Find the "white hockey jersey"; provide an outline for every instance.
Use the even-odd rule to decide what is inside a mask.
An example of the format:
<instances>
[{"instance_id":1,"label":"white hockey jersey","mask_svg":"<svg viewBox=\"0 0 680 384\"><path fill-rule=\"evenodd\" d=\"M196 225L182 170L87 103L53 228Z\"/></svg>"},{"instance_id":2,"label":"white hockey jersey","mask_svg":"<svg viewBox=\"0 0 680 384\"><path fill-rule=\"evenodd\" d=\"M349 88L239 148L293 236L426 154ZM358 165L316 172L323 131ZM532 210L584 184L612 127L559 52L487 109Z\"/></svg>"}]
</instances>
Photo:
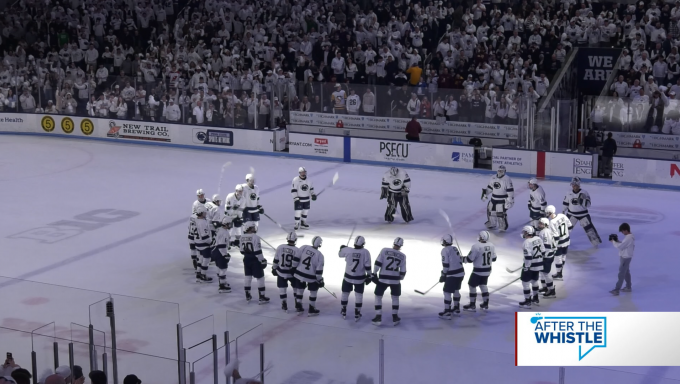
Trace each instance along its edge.
<instances>
[{"instance_id":1,"label":"white hockey jersey","mask_svg":"<svg viewBox=\"0 0 680 384\"><path fill-rule=\"evenodd\" d=\"M249 187L247 183L242 185L243 189L243 198L245 201L245 208L250 212L254 212L259 209L259 187L256 185L253 186L253 188Z\"/></svg>"},{"instance_id":2,"label":"white hockey jersey","mask_svg":"<svg viewBox=\"0 0 680 384\"><path fill-rule=\"evenodd\" d=\"M204 204L207 210L206 218L212 231L216 231L217 228L219 228L221 215L219 211L219 206L211 201L209 201ZM217 220L217 226L215 223Z\"/></svg>"},{"instance_id":3,"label":"white hockey jersey","mask_svg":"<svg viewBox=\"0 0 680 384\"><path fill-rule=\"evenodd\" d=\"M563 214L559 213L556 217L550 220L549 226L553 236L553 238L557 248L569 247L570 243L570 235L569 230L571 223L569 219Z\"/></svg>"},{"instance_id":4,"label":"white hockey jersey","mask_svg":"<svg viewBox=\"0 0 680 384\"><path fill-rule=\"evenodd\" d=\"M528 267L532 271L543 271L543 261L542 257L545 252L545 248L543 243L539 236L533 236L524 240L523 245L524 263L524 267Z\"/></svg>"},{"instance_id":5,"label":"white hockey jersey","mask_svg":"<svg viewBox=\"0 0 680 384\"><path fill-rule=\"evenodd\" d=\"M571 192L566 195L564 199L563 204L564 208L563 213L568 213L573 216L579 219L585 217L588 213L588 209L591 205L591 201L589 193L585 190L579 189L579 192Z\"/></svg>"},{"instance_id":6,"label":"white hockey jersey","mask_svg":"<svg viewBox=\"0 0 680 384\"><path fill-rule=\"evenodd\" d=\"M231 193L226 196L225 202L225 208L224 215L232 220L238 217L241 218L243 211L245 208L245 200L242 194L241 198L237 198L235 193Z\"/></svg>"},{"instance_id":7,"label":"white hockey jersey","mask_svg":"<svg viewBox=\"0 0 680 384\"><path fill-rule=\"evenodd\" d=\"M221 226L217 231L215 238L214 247L213 249L216 250L224 257L228 260L231 258L228 252L229 248L230 238L229 230Z\"/></svg>"},{"instance_id":8,"label":"white hockey jersey","mask_svg":"<svg viewBox=\"0 0 680 384\"><path fill-rule=\"evenodd\" d=\"M197 233L196 223L197 217L194 213L190 217L188 229L188 239L190 244L194 244Z\"/></svg>"},{"instance_id":9,"label":"white hockey jersey","mask_svg":"<svg viewBox=\"0 0 680 384\"><path fill-rule=\"evenodd\" d=\"M255 257L261 262L265 260L264 255L263 257L260 237L257 234L250 233L244 234L240 237L240 243L239 245L240 251L244 256L244 258L249 257Z\"/></svg>"},{"instance_id":10,"label":"white hockey jersey","mask_svg":"<svg viewBox=\"0 0 680 384\"><path fill-rule=\"evenodd\" d=\"M514 190L512 181L510 177L506 175L500 178L496 175L493 175L490 180L488 185L486 189L487 195L491 195L491 200L497 200L504 201L507 199L514 202Z\"/></svg>"},{"instance_id":11,"label":"white hockey jersey","mask_svg":"<svg viewBox=\"0 0 680 384\"><path fill-rule=\"evenodd\" d=\"M293 277L293 261L295 257L299 250L296 246L292 246L287 244L282 244L277 247L273 263L273 269L278 271L278 276L284 278L289 279Z\"/></svg>"},{"instance_id":12,"label":"white hockey jersey","mask_svg":"<svg viewBox=\"0 0 680 384\"><path fill-rule=\"evenodd\" d=\"M383 248L375 261L373 274L378 274L379 280L381 283L393 285L400 284L400 282L405 277L406 271L406 255L400 251L390 248Z\"/></svg>"},{"instance_id":13,"label":"white hockey jersey","mask_svg":"<svg viewBox=\"0 0 680 384\"><path fill-rule=\"evenodd\" d=\"M441 250L442 262L443 267L442 272L446 277L464 277L465 273L464 269L462 265L461 255L458 249L454 246L448 245Z\"/></svg>"},{"instance_id":14,"label":"white hockey jersey","mask_svg":"<svg viewBox=\"0 0 680 384\"><path fill-rule=\"evenodd\" d=\"M365 281L365 276L371 273L371 256L369 251L364 248L359 248L343 247L339 252L339 257L345 259L346 265L344 277L345 281L352 284L363 284Z\"/></svg>"},{"instance_id":15,"label":"white hockey jersey","mask_svg":"<svg viewBox=\"0 0 680 384\"><path fill-rule=\"evenodd\" d=\"M199 251L207 248L211 245L212 241L212 234L209 223L206 219L196 218L195 220L196 232L194 240L195 246Z\"/></svg>"},{"instance_id":16,"label":"white hockey jersey","mask_svg":"<svg viewBox=\"0 0 680 384\"><path fill-rule=\"evenodd\" d=\"M201 202L198 200L195 201L192 205L192 214L194 213L195 209L198 205L202 205L206 206L204 205L209 202L208 201L207 199L202 202Z\"/></svg>"},{"instance_id":17,"label":"white hockey jersey","mask_svg":"<svg viewBox=\"0 0 680 384\"><path fill-rule=\"evenodd\" d=\"M298 197L300 201L303 202L309 201L311 196L315 194L313 185L312 181L308 178L302 179L298 176L293 179L291 193L294 198Z\"/></svg>"},{"instance_id":18,"label":"white hockey jersey","mask_svg":"<svg viewBox=\"0 0 680 384\"><path fill-rule=\"evenodd\" d=\"M464 260L467 263L473 263L473 273L474 273L480 276L489 276L492 269L492 262L496 261L497 257L494 244L489 242L483 243L478 242L473 245L468 255Z\"/></svg>"},{"instance_id":19,"label":"white hockey jersey","mask_svg":"<svg viewBox=\"0 0 680 384\"><path fill-rule=\"evenodd\" d=\"M543 229L539 232L539 236L544 244L545 251L544 258L553 258L556 250L556 246L554 238L552 232L552 231L549 227Z\"/></svg>"},{"instance_id":20,"label":"white hockey jersey","mask_svg":"<svg viewBox=\"0 0 680 384\"><path fill-rule=\"evenodd\" d=\"M316 282L321 280L323 276L324 258L323 254L317 249L309 245L303 245L298 251L293 260L293 267L295 271L294 277L301 281L309 283L312 282Z\"/></svg>"},{"instance_id":21,"label":"white hockey jersey","mask_svg":"<svg viewBox=\"0 0 680 384\"><path fill-rule=\"evenodd\" d=\"M354 95L350 95L347 99L347 111L350 112L358 112L361 104L361 100L359 96L355 94Z\"/></svg>"},{"instance_id":22,"label":"white hockey jersey","mask_svg":"<svg viewBox=\"0 0 680 384\"><path fill-rule=\"evenodd\" d=\"M387 171L384 175L382 181L382 187L387 188L394 193L398 193L402 191L402 188L409 192L411 185L411 181L409 176L404 170L400 169L399 170L396 176L391 175L390 171Z\"/></svg>"},{"instance_id":23,"label":"white hockey jersey","mask_svg":"<svg viewBox=\"0 0 680 384\"><path fill-rule=\"evenodd\" d=\"M542 187L539 185L536 190L530 191L529 204L529 208L532 213L543 213L547 206L547 202L545 198L545 193Z\"/></svg>"},{"instance_id":24,"label":"white hockey jersey","mask_svg":"<svg viewBox=\"0 0 680 384\"><path fill-rule=\"evenodd\" d=\"M337 109L345 109L345 104L346 94L344 90L340 90L332 93L333 108Z\"/></svg>"}]
</instances>

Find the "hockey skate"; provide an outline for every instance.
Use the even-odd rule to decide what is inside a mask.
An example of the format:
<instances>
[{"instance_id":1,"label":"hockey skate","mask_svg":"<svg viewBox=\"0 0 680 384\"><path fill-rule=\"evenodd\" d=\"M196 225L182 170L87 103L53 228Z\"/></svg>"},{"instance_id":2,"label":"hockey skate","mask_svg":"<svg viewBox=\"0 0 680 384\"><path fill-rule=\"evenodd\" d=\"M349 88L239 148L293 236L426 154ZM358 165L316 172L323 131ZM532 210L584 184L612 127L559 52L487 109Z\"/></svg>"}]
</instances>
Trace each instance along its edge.
<instances>
[{"instance_id":1,"label":"hockey skate","mask_svg":"<svg viewBox=\"0 0 680 384\"><path fill-rule=\"evenodd\" d=\"M270 303L270 298L269 298L263 295L265 294L260 294L259 296L258 303L259 305L268 304Z\"/></svg>"},{"instance_id":2,"label":"hockey skate","mask_svg":"<svg viewBox=\"0 0 680 384\"><path fill-rule=\"evenodd\" d=\"M531 300L529 299L525 299L525 301L519 303L519 306L520 308L531 309Z\"/></svg>"},{"instance_id":3,"label":"hockey skate","mask_svg":"<svg viewBox=\"0 0 680 384\"><path fill-rule=\"evenodd\" d=\"M463 308L464 311L472 312L476 312L476 304L471 302L467 305L464 305Z\"/></svg>"},{"instance_id":4,"label":"hockey skate","mask_svg":"<svg viewBox=\"0 0 680 384\"><path fill-rule=\"evenodd\" d=\"M537 294L533 296L531 301L533 305L539 306L540 304L539 298L538 294Z\"/></svg>"},{"instance_id":5,"label":"hockey skate","mask_svg":"<svg viewBox=\"0 0 680 384\"><path fill-rule=\"evenodd\" d=\"M196 282L201 283L210 283L214 280L210 277L208 277L204 274L200 273L196 273Z\"/></svg>"},{"instance_id":6,"label":"hockey skate","mask_svg":"<svg viewBox=\"0 0 680 384\"><path fill-rule=\"evenodd\" d=\"M281 307L282 310L286 313L288 312L288 308L287 303L286 301L283 301Z\"/></svg>"},{"instance_id":7,"label":"hockey skate","mask_svg":"<svg viewBox=\"0 0 680 384\"><path fill-rule=\"evenodd\" d=\"M315 306L310 305L308 311L308 317L318 316L320 312L319 310L314 307Z\"/></svg>"},{"instance_id":8,"label":"hockey skate","mask_svg":"<svg viewBox=\"0 0 680 384\"><path fill-rule=\"evenodd\" d=\"M492 221L487 221L485 224L486 228L489 229L495 229L496 227L496 225L492 223L490 222Z\"/></svg>"},{"instance_id":9,"label":"hockey skate","mask_svg":"<svg viewBox=\"0 0 680 384\"><path fill-rule=\"evenodd\" d=\"M300 225L301 229L303 229L308 230L310 227L306 222L302 221Z\"/></svg>"},{"instance_id":10,"label":"hockey skate","mask_svg":"<svg viewBox=\"0 0 680 384\"><path fill-rule=\"evenodd\" d=\"M231 289L229 285L227 284L221 284L221 282L218 289L218 293L227 293L231 292Z\"/></svg>"},{"instance_id":11,"label":"hockey skate","mask_svg":"<svg viewBox=\"0 0 680 384\"><path fill-rule=\"evenodd\" d=\"M345 319L346 317L346 313L347 311L346 306L342 306L341 313L342 318Z\"/></svg>"},{"instance_id":12,"label":"hockey skate","mask_svg":"<svg viewBox=\"0 0 680 384\"><path fill-rule=\"evenodd\" d=\"M488 300L486 301L485 301L481 304L480 305L480 309L486 311L488 310L488 304L489 304Z\"/></svg>"},{"instance_id":13,"label":"hockey skate","mask_svg":"<svg viewBox=\"0 0 680 384\"><path fill-rule=\"evenodd\" d=\"M544 293L543 296L545 298L556 298L556 292L554 288Z\"/></svg>"},{"instance_id":14,"label":"hockey skate","mask_svg":"<svg viewBox=\"0 0 680 384\"><path fill-rule=\"evenodd\" d=\"M552 275L553 279L556 280L563 280L563 277L562 272L557 272L557 273Z\"/></svg>"},{"instance_id":15,"label":"hockey skate","mask_svg":"<svg viewBox=\"0 0 680 384\"><path fill-rule=\"evenodd\" d=\"M458 305L455 305L451 310L451 314L456 316L460 316L460 309Z\"/></svg>"},{"instance_id":16,"label":"hockey skate","mask_svg":"<svg viewBox=\"0 0 680 384\"><path fill-rule=\"evenodd\" d=\"M544 294L548 292L548 291L547 287L542 287L542 288L538 290L538 292Z\"/></svg>"},{"instance_id":17,"label":"hockey skate","mask_svg":"<svg viewBox=\"0 0 680 384\"><path fill-rule=\"evenodd\" d=\"M298 222L297 221L294 227L294 231L298 231L300 228L300 223Z\"/></svg>"},{"instance_id":18,"label":"hockey skate","mask_svg":"<svg viewBox=\"0 0 680 384\"><path fill-rule=\"evenodd\" d=\"M304 311L302 304L298 302L296 302L296 307L295 305L296 313L297 315L301 315Z\"/></svg>"},{"instance_id":19,"label":"hockey skate","mask_svg":"<svg viewBox=\"0 0 680 384\"><path fill-rule=\"evenodd\" d=\"M372 324L376 326L380 326L381 324L382 319L381 315L377 315L371 320Z\"/></svg>"},{"instance_id":20,"label":"hockey skate","mask_svg":"<svg viewBox=\"0 0 680 384\"><path fill-rule=\"evenodd\" d=\"M198 268L198 263L197 259L193 259L192 257L193 270L196 271Z\"/></svg>"},{"instance_id":21,"label":"hockey skate","mask_svg":"<svg viewBox=\"0 0 680 384\"><path fill-rule=\"evenodd\" d=\"M245 294L247 302L250 302L252 300L252 296L250 292L251 291L246 291Z\"/></svg>"},{"instance_id":22,"label":"hockey skate","mask_svg":"<svg viewBox=\"0 0 680 384\"><path fill-rule=\"evenodd\" d=\"M449 320L453 319L452 318L451 310L449 309L445 309L445 311L438 314L440 319Z\"/></svg>"},{"instance_id":23,"label":"hockey skate","mask_svg":"<svg viewBox=\"0 0 680 384\"><path fill-rule=\"evenodd\" d=\"M355 309L355 322L357 322L361 319L362 315L360 311L357 309Z\"/></svg>"},{"instance_id":24,"label":"hockey skate","mask_svg":"<svg viewBox=\"0 0 680 384\"><path fill-rule=\"evenodd\" d=\"M393 326L397 326L400 322L400 320L401 320L397 314L393 314L392 316L393 322Z\"/></svg>"},{"instance_id":25,"label":"hockey skate","mask_svg":"<svg viewBox=\"0 0 680 384\"><path fill-rule=\"evenodd\" d=\"M615 296L619 296L619 290L615 289L613 290L608 292L611 294Z\"/></svg>"}]
</instances>

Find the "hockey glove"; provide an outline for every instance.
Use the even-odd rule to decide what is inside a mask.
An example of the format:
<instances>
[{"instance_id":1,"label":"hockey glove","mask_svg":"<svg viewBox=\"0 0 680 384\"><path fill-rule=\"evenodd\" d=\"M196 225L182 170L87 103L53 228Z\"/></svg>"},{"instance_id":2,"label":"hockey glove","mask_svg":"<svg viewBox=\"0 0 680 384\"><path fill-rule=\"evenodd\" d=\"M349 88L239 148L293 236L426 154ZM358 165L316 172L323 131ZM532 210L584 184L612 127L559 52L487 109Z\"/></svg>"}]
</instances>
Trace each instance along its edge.
<instances>
[{"instance_id":1,"label":"hockey glove","mask_svg":"<svg viewBox=\"0 0 680 384\"><path fill-rule=\"evenodd\" d=\"M376 275L375 273L371 275L371 281L377 285L379 283L379 279L377 273Z\"/></svg>"},{"instance_id":2,"label":"hockey glove","mask_svg":"<svg viewBox=\"0 0 680 384\"><path fill-rule=\"evenodd\" d=\"M261 266L264 268L266 268L267 264L267 260L266 259L262 259L261 261L260 259Z\"/></svg>"},{"instance_id":3,"label":"hockey glove","mask_svg":"<svg viewBox=\"0 0 680 384\"><path fill-rule=\"evenodd\" d=\"M319 288L323 288L325 287L325 283L323 278L321 278L318 282Z\"/></svg>"},{"instance_id":4,"label":"hockey glove","mask_svg":"<svg viewBox=\"0 0 680 384\"><path fill-rule=\"evenodd\" d=\"M234 226L242 226L243 222L241 218L239 217L237 217L232 220Z\"/></svg>"},{"instance_id":5,"label":"hockey glove","mask_svg":"<svg viewBox=\"0 0 680 384\"><path fill-rule=\"evenodd\" d=\"M342 249L348 247L345 245L341 245L340 248L341 251Z\"/></svg>"},{"instance_id":6,"label":"hockey glove","mask_svg":"<svg viewBox=\"0 0 680 384\"><path fill-rule=\"evenodd\" d=\"M382 187L381 190L380 200L387 198L388 194L388 190L387 187Z\"/></svg>"},{"instance_id":7,"label":"hockey glove","mask_svg":"<svg viewBox=\"0 0 680 384\"><path fill-rule=\"evenodd\" d=\"M272 268L272 275L276 276L277 277L279 276L277 270L274 268Z\"/></svg>"},{"instance_id":8,"label":"hockey glove","mask_svg":"<svg viewBox=\"0 0 680 384\"><path fill-rule=\"evenodd\" d=\"M511 209L514 204L514 199L507 199L505 203L505 208L506 210Z\"/></svg>"},{"instance_id":9,"label":"hockey glove","mask_svg":"<svg viewBox=\"0 0 680 384\"><path fill-rule=\"evenodd\" d=\"M370 284L372 281L372 276L371 274L367 274L365 277L365 285L370 285Z\"/></svg>"},{"instance_id":10,"label":"hockey glove","mask_svg":"<svg viewBox=\"0 0 680 384\"><path fill-rule=\"evenodd\" d=\"M523 266L522 270L523 272L527 272L529 271L529 267L527 266Z\"/></svg>"},{"instance_id":11,"label":"hockey glove","mask_svg":"<svg viewBox=\"0 0 680 384\"><path fill-rule=\"evenodd\" d=\"M296 205L299 201L300 200L299 197L294 197L294 202Z\"/></svg>"},{"instance_id":12,"label":"hockey glove","mask_svg":"<svg viewBox=\"0 0 680 384\"><path fill-rule=\"evenodd\" d=\"M265 212L262 206L258 206L259 212L260 214L264 214Z\"/></svg>"},{"instance_id":13,"label":"hockey glove","mask_svg":"<svg viewBox=\"0 0 680 384\"><path fill-rule=\"evenodd\" d=\"M446 275L442 270L439 281L440 283L444 283L446 279Z\"/></svg>"},{"instance_id":14,"label":"hockey glove","mask_svg":"<svg viewBox=\"0 0 680 384\"><path fill-rule=\"evenodd\" d=\"M311 198L313 200L311 201L316 201L317 199L317 195L313 194Z\"/></svg>"}]
</instances>

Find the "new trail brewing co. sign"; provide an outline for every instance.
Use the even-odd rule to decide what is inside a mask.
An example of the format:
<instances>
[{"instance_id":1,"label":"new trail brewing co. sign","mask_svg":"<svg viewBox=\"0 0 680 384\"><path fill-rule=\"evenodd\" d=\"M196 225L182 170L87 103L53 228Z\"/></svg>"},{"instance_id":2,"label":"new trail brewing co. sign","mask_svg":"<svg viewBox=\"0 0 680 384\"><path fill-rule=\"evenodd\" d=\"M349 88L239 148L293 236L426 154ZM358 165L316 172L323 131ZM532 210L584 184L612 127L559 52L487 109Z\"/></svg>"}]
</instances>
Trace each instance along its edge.
<instances>
[{"instance_id":1,"label":"new trail brewing co. sign","mask_svg":"<svg viewBox=\"0 0 680 384\"><path fill-rule=\"evenodd\" d=\"M577 59L578 88L584 95L599 95L613 71L615 70L615 66L622 51L621 49L609 48L579 48Z\"/></svg>"}]
</instances>

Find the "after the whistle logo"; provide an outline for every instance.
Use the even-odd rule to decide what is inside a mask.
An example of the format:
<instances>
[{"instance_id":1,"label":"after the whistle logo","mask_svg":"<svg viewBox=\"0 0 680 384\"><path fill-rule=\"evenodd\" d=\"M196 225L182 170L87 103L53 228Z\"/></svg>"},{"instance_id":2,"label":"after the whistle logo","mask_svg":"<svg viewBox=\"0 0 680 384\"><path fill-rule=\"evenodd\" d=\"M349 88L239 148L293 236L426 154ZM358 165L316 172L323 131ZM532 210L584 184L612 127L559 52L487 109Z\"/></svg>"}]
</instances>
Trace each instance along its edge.
<instances>
[{"instance_id":1,"label":"after the whistle logo","mask_svg":"<svg viewBox=\"0 0 680 384\"><path fill-rule=\"evenodd\" d=\"M579 362L596 348L605 348L607 345L607 317L574 317L542 316L539 312L529 320L533 324L535 344L555 344L578 345Z\"/></svg>"}]
</instances>

